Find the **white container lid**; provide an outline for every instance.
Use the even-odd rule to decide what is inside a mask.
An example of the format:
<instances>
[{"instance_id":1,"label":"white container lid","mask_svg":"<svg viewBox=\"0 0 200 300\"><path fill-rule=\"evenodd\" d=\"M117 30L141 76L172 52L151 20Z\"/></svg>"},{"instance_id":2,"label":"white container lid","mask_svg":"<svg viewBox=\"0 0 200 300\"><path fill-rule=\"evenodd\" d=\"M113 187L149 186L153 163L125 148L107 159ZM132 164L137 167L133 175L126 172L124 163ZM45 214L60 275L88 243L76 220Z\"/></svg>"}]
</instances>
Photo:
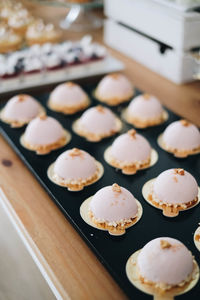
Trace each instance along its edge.
<instances>
[{"instance_id":1,"label":"white container lid","mask_svg":"<svg viewBox=\"0 0 200 300\"><path fill-rule=\"evenodd\" d=\"M191 11L197 9L195 8L200 8L200 0L154 0L154 1L167 6L171 8L173 8L182 11L186 12L187 11Z\"/></svg>"}]
</instances>

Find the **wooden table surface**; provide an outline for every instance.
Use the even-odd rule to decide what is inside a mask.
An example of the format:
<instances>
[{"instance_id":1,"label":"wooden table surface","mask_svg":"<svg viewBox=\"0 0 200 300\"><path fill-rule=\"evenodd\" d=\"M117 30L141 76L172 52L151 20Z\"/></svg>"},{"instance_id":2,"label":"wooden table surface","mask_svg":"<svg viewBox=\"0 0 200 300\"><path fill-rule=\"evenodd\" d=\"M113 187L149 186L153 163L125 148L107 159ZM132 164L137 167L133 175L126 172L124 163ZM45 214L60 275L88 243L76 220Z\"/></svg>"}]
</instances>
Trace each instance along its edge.
<instances>
[{"instance_id":1,"label":"wooden table surface","mask_svg":"<svg viewBox=\"0 0 200 300\"><path fill-rule=\"evenodd\" d=\"M64 298L69 299L119 299L121 300L127 298L95 256L68 222L43 189L33 176L2 137L0 137L0 186L5 193L10 203L35 244L38 248L60 283L65 293ZM200 83L198 82L178 86L164 79L130 59L110 49L110 52L123 61L126 67L125 73L138 88L155 95L161 100L163 104L178 114L187 118L200 126ZM65 10L52 8L42 7L37 9L32 4L31 9L37 14L54 21L64 15ZM100 30L95 32L91 32L95 40L102 41L102 33ZM73 34L66 31L65 36L67 39L72 38L78 38L81 34ZM2 161L6 159L12 162L12 166L5 166Z\"/></svg>"}]
</instances>

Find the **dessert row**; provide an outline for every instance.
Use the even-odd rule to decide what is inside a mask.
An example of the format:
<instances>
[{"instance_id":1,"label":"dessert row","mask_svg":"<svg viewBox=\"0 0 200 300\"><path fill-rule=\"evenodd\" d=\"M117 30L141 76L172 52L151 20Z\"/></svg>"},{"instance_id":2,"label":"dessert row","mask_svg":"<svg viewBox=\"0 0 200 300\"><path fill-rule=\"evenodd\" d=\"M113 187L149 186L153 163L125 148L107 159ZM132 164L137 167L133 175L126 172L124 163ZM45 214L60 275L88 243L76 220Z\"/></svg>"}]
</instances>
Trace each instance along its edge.
<instances>
[{"instance_id":1,"label":"dessert row","mask_svg":"<svg viewBox=\"0 0 200 300\"><path fill-rule=\"evenodd\" d=\"M22 145L27 149L35 151L40 154L46 154L53 150L64 146L70 141L71 137L70 133L62 127L60 123L55 119L44 114L44 110L36 100L26 95L12 97L0 114L3 120L9 120L15 117L23 117L26 112L26 119L33 117L32 113L41 115L33 119L28 125L20 140ZM148 182L143 189L144 198L152 205L163 210L164 215L169 216L177 216L180 210L184 210L192 207L198 204L198 187L194 178L187 172L183 170L176 170L165 172L158 176L157 180ZM49 168L48 173L49 178L56 184L66 187L71 191L78 191L100 179L103 174L103 166L98 162L88 153L75 147L74 149L63 152ZM145 138L136 132L134 128L117 137L109 148L105 150L104 157L107 163L116 168L121 169L124 174L129 175L135 174L139 170L149 167L156 163L158 157L156 152ZM74 130L82 135L86 127L86 133L91 137L90 129L94 130L92 137L95 135L102 136L108 129L112 134L118 131L117 126L121 127L120 120L107 108L99 106L88 109L81 118L74 122ZM182 136L179 131L175 141L181 145L180 141L181 137L185 143L188 133L188 141L187 148L183 147L184 151L195 149L200 147L200 134L197 128L183 120L175 122L182 131ZM173 123L164 131L163 140L168 136L168 131L172 129L172 134L174 134ZM191 137L198 144L190 144ZM153 193L154 188L159 192ZM183 194L180 198L180 189ZM188 132L188 128L193 130ZM161 190L159 186L164 186ZM78 127L76 123L80 123Z\"/></svg>"},{"instance_id":2,"label":"dessert row","mask_svg":"<svg viewBox=\"0 0 200 300\"><path fill-rule=\"evenodd\" d=\"M124 234L126 229L135 224L142 216L142 204L126 189L116 184L101 189L94 195L90 197L80 207L81 215L85 222L94 227L109 231L111 235L120 235ZM200 190L194 177L188 172L182 169L169 169L144 184L142 191L143 197L148 203L157 208L163 210L163 214L168 217L174 217L178 215L179 211L183 211L192 208L198 204L200 199ZM64 186L70 182L70 175L75 178L70 188L75 189L80 181L79 174L77 170L79 163L81 166L81 182L88 184L99 179L102 174L102 166L99 167L99 162L91 161L91 157L88 157L88 153L78 149L73 149L65 152L48 168L48 175L51 181L59 185ZM91 164L87 164L88 169L83 172L82 167L86 164L83 160L84 155ZM73 168L76 170L71 170Z\"/></svg>"},{"instance_id":3,"label":"dessert row","mask_svg":"<svg viewBox=\"0 0 200 300\"><path fill-rule=\"evenodd\" d=\"M1 64L0 74L1 78L6 79L15 76L19 76L23 74L30 74L42 71L44 72L66 68L70 66L89 63L103 59L106 55L106 49L102 46L98 44L92 42L91 36L85 36L79 41L74 42L68 41L57 44L46 43L42 45L37 44L29 47L24 48L21 50L9 53L10 54L0 54L0 66Z\"/></svg>"},{"instance_id":4,"label":"dessert row","mask_svg":"<svg viewBox=\"0 0 200 300\"><path fill-rule=\"evenodd\" d=\"M57 149L66 145L70 141L71 137L70 133L62 127L62 125L54 118L46 116L44 108L33 98L27 95L19 95L10 99L6 105L2 110L0 114L1 120L12 125L13 127L17 127L21 126L27 122L29 122L24 134L22 135L21 142L24 147L30 150L36 151L37 154L46 154L53 150ZM135 174L138 170L150 167L156 163L158 156L156 152L142 135L137 133L135 129L132 129L127 132L117 137L111 146L105 152L105 160L112 166L116 168L121 169L124 174ZM101 106L98 106L87 109L80 118L73 123L73 128L76 133L90 141L98 141L105 137L111 136L121 130L122 124L120 120L108 108ZM200 147L200 134L197 128L184 120L180 120L170 124L159 138L159 142L162 148L172 152L177 156L186 156L190 154L194 154L198 152Z\"/></svg>"},{"instance_id":5,"label":"dessert row","mask_svg":"<svg viewBox=\"0 0 200 300\"><path fill-rule=\"evenodd\" d=\"M89 108L91 102L89 97L79 85L71 82L67 82L59 85L51 92L48 102L48 107L54 111L66 114L74 114L82 110L87 109L72 125L74 132L92 142L96 142L100 141L104 138L109 137L121 131L122 127L122 122L110 109L101 105ZM32 97L28 95L17 95L9 100L1 112L0 116L2 121L7 123L14 127L20 127L29 122L23 138L23 145L27 148L41 154L49 153L50 151L63 146L69 141L69 133L62 128L58 121L52 118L45 116L45 109ZM133 174L138 170L149 166L156 162L156 154L152 152L152 148L144 137L132 130L125 134L119 136L105 154L106 161L115 167L121 169L126 174ZM172 153L177 157L186 157L200 152L200 133L196 126L185 120L181 120L172 123L165 129L164 133L159 136L158 141L160 147L167 151ZM135 127L144 128L157 125L165 121L167 114L158 100L153 96L144 94L135 97L122 112L122 119ZM115 104L130 100L131 92L133 95L133 87L124 75L117 74L104 76L94 92L96 97L100 100L113 105L113 99L115 99ZM122 94L124 97L122 101Z\"/></svg>"},{"instance_id":6,"label":"dessert row","mask_svg":"<svg viewBox=\"0 0 200 300\"><path fill-rule=\"evenodd\" d=\"M29 45L38 44L43 44L48 42L53 43L59 42L61 38L61 32L55 28L54 24L45 24L43 20L35 18L26 8L22 3L15 1L8 1L1 1L0 6L0 45L1 53L7 53L11 51L15 51L21 48L25 43Z\"/></svg>"}]
</instances>

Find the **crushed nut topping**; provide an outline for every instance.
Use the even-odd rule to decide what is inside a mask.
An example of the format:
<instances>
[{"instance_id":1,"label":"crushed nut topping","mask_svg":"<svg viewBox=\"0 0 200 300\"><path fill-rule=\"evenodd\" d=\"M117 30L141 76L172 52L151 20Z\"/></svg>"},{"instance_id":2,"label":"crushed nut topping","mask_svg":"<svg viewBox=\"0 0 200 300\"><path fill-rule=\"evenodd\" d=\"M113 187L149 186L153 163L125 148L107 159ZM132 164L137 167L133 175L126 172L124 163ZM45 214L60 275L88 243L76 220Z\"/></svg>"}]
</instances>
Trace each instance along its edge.
<instances>
[{"instance_id":1,"label":"crushed nut topping","mask_svg":"<svg viewBox=\"0 0 200 300\"><path fill-rule=\"evenodd\" d=\"M172 246L168 241L164 240L160 240L160 245L162 249L171 248Z\"/></svg>"},{"instance_id":2,"label":"crushed nut topping","mask_svg":"<svg viewBox=\"0 0 200 300\"><path fill-rule=\"evenodd\" d=\"M143 93L143 97L145 100L149 100L150 99L150 95L146 93L144 95Z\"/></svg>"},{"instance_id":3,"label":"crushed nut topping","mask_svg":"<svg viewBox=\"0 0 200 300\"><path fill-rule=\"evenodd\" d=\"M72 82L68 82L65 84L69 87L72 87L76 85Z\"/></svg>"},{"instance_id":4,"label":"crushed nut topping","mask_svg":"<svg viewBox=\"0 0 200 300\"><path fill-rule=\"evenodd\" d=\"M40 120L46 120L47 118L48 117L44 114L43 114L39 116Z\"/></svg>"},{"instance_id":5,"label":"crushed nut topping","mask_svg":"<svg viewBox=\"0 0 200 300\"><path fill-rule=\"evenodd\" d=\"M195 237L196 242L197 241L200 241L200 235L198 233Z\"/></svg>"},{"instance_id":6,"label":"crushed nut topping","mask_svg":"<svg viewBox=\"0 0 200 300\"><path fill-rule=\"evenodd\" d=\"M121 76L117 73L112 73L114 74L110 74L110 77L116 80Z\"/></svg>"},{"instance_id":7,"label":"crushed nut topping","mask_svg":"<svg viewBox=\"0 0 200 300\"><path fill-rule=\"evenodd\" d=\"M69 155L73 157L76 156L81 156L82 154L81 150L77 148L73 148L70 152L70 154Z\"/></svg>"},{"instance_id":8,"label":"crushed nut topping","mask_svg":"<svg viewBox=\"0 0 200 300\"><path fill-rule=\"evenodd\" d=\"M26 98L26 97L27 96L22 94L18 96L18 100L19 102L23 102Z\"/></svg>"},{"instance_id":9,"label":"crushed nut topping","mask_svg":"<svg viewBox=\"0 0 200 300\"><path fill-rule=\"evenodd\" d=\"M186 174L185 173L184 169L178 168L176 169L174 169L174 173L182 176Z\"/></svg>"},{"instance_id":10,"label":"crushed nut topping","mask_svg":"<svg viewBox=\"0 0 200 300\"><path fill-rule=\"evenodd\" d=\"M130 137L135 139L136 137L136 130L134 129L130 129L128 132L128 133Z\"/></svg>"},{"instance_id":11,"label":"crushed nut topping","mask_svg":"<svg viewBox=\"0 0 200 300\"><path fill-rule=\"evenodd\" d=\"M192 124L186 120L182 119L181 121L180 119L181 124L186 127L190 126Z\"/></svg>"},{"instance_id":12,"label":"crushed nut topping","mask_svg":"<svg viewBox=\"0 0 200 300\"><path fill-rule=\"evenodd\" d=\"M98 112L103 113L104 113L105 110L103 106L99 105L96 107L96 108Z\"/></svg>"},{"instance_id":13,"label":"crushed nut topping","mask_svg":"<svg viewBox=\"0 0 200 300\"><path fill-rule=\"evenodd\" d=\"M121 189L119 185L115 183L112 185L112 190L115 192L121 193Z\"/></svg>"}]
</instances>

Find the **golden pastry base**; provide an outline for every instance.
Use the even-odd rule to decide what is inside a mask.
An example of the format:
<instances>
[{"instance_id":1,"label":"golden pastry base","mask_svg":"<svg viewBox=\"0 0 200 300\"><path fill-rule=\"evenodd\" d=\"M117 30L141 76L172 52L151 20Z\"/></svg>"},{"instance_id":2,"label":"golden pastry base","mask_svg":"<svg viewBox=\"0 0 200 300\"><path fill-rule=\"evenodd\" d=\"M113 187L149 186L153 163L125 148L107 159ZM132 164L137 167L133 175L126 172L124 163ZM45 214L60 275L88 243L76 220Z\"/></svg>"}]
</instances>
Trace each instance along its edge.
<instances>
[{"instance_id":1,"label":"golden pastry base","mask_svg":"<svg viewBox=\"0 0 200 300\"><path fill-rule=\"evenodd\" d=\"M129 95L128 95L124 98L114 98L110 99L100 98L97 94L97 90L94 90L93 93L93 95L99 102L104 103L110 106L116 106L124 103L130 101L133 96L134 96L135 92L133 90L133 93Z\"/></svg>"},{"instance_id":2,"label":"golden pastry base","mask_svg":"<svg viewBox=\"0 0 200 300\"><path fill-rule=\"evenodd\" d=\"M33 151L35 151L37 155L45 155L50 153L51 151L56 150L65 146L71 141L71 134L66 130L64 130L64 135L61 139L56 142L52 144L40 146L33 146L27 143L24 139L24 133L21 137L20 140L20 144L25 148L28 150Z\"/></svg>"},{"instance_id":3,"label":"golden pastry base","mask_svg":"<svg viewBox=\"0 0 200 300\"><path fill-rule=\"evenodd\" d=\"M170 206L165 205L167 204L160 204L152 199L151 200L152 194L152 189L153 183L155 180L155 178L153 178L145 183L142 189L142 194L144 198L148 203L154 207L163 211L163 215L167 217L174 217L178 216L180 211L183 211L188 210L194 207L199 204L200 200L200 188L199 186L198 193L198 199L197 201L193 200L194 204L191 205L186 208L182 208L180 204L176 207L172 205Z\"/></svg>"},{"instance_id":4,"label":"golden pastry base","mask_svg":"<svg viewBox=\"0 0 200 300\"><path fill-rule=\"evenodd\" d=\"M11 52L19 50L21 47L23 42L21 37L19 40L14 43L10 43L8 42L0 45L0 50L1 54L5 54L9 52Z\"/></svg>"},{"instance_id":5,"label":"golden pastry base","mask_svg":"<svg viewBox=\"0 0 200 300\"><path fill-rule=\"evenodd\" d=\"M118 163L116 159L115 162L111 155L111 146L107 148L104 153L104 158L107 163L113 167L119 169L121 169L122 173L126 175L133 175L137 173L137 171L149 168L154 165L155 165L158 160L158 154L155 149L152 149L151 151L151 155L149 163L141 163L139 167L134 164L135 165L130 165L121 167L119 161Z\"/></svg>"},{"instance_id":6,"label":"golden pastry base","mask_svg":"<svg viewBox=\"0 0 200 300\"><path fill-rule=\"evenodd\" d=\"M54 183L59 186L64 187L68 189L68 191L79 191L83 190L84 187L92 184L96 182L102 177L104 173L104 169L102 164L100 162L96 161L96 163L98 171L97 176L94 177L83 183L79 182L77 182L77 184L68 183L58 182L58 181L54 179L54 167L55 163L51 164L48 169L47 171L47 175L50 180Z\"/></svg>"},{"instance_id":7,"label":"golden pastry base","mask_svg":"<svg viewBox=\"0 0 200 300\"><path fill-rule=\"evenodd\" d=\"M81 125L80 127L79 120L81 119L77 119L72 125L72 128L74 132L80 136L84 137L87 141L92 142L98 142L105 138L112 136L121 131L122 127L122 123L120 119L116 117L116 130L112 131L109 133L108 134L96 135L92 133L87 133L83 131Z\"/></svg>"},{"instance_id":8,"label":"golden pastry base","mask_svg":"<svg viewBox=\"0 0 200 300\"><path fill-rule=\"evenodd\" d=\"M108 231L110 235L119 236L125 234L127 228L134 226L141 218L143 213L143 209L142 206L138 200L136 200L138 208L138 214L136 218L130 223L124 226L124 229L121 229L121 227L118 231L114 226L108 226L104 228L100 223L99 227L92 219L89 212L89 205L92 199L92 196L91 196L83 202L80 208L80 214L82 218L86 223L94 228L105 231Z\"/></svg>"},{"instance_id":9,"label":"golden pastry base","mask_svg":"<svg viewBox=\"0 0 200 300\"><path fill-rule=\"evenodd\" d=\"M56 105L52 103L51 99L49 99L47 104L48 108L56 112L62 113L67 115L71 115L83 110L89 107L89 106L91 102L89 98L86 98L84 103L77 106L70 106L72 107L68 106L56 106Z\"/></svg>"},{"instance_id":10,"label":"golden pastry base","mask_svg":"<svg viewBox=\"0 0 200 300\"><path fill-rule=\"evenodd\" d=\"M17 121L6 119L5 119L3 115L4 109L4 107L0 112L0 118L4 123L8 124L13 128L18 128L22 127L30 122L33 119L26 121ZM40 116L47 113L46 112L46 111L44 107L41 107L43 106L39 104L40 106L39 110L39 114L36 117Z\"/></svg>"},{"instance_id":11,"label":"golden pastry base","mask_svg":"<svg viewBox=\"0 0 200 300\"><path fill-rule=\"evenodd\" d=\"M200 153L200 148L198 149L196 149L188 151L184 150L186 151L182 151L175 149L170 149L166 148L166 146L164 144L162 139L163 135L164 134L160 134L158 137L157 142L160 147L161 148L167 152L170 153L172 153L175 157L180 158L185 158L191 155L195 155Z\"/></svg>"},{"instance_id":12,"label":"golden pastry base","mask_svg":"<svg viewBox=\"0 0 200 300\"><path fill-rule=\"evenodd\" d=\"M61 33L58 33L57 35L50 37L47 36L49 35L44 34L44 36L39 37L35 38L31 38L27 36L26 39L26 44L27 42L28 46L31 46L37 44L42 45L46 43L50 43L55 44L60 42L61 40L61 35L62 37Z\"/></svg>"},{"instance_id":13,"label":"golden pastry base","mask_svg":"<svg viewBox=\"0 0 200 300\"><path fill-rule=\"evenodd\" d=\"M165 110L163 110L163 114L160 119L148 120L144 121L134 118L135 119L130 119L128 116L127 112L127 108L123 110L121 116L123 120L129 124L133 125L136 128L141 129L145 129L145 128L157 126L162 124L167 121L167 120L169 117L168 112Z\"/></svg>"}]
</instances>

